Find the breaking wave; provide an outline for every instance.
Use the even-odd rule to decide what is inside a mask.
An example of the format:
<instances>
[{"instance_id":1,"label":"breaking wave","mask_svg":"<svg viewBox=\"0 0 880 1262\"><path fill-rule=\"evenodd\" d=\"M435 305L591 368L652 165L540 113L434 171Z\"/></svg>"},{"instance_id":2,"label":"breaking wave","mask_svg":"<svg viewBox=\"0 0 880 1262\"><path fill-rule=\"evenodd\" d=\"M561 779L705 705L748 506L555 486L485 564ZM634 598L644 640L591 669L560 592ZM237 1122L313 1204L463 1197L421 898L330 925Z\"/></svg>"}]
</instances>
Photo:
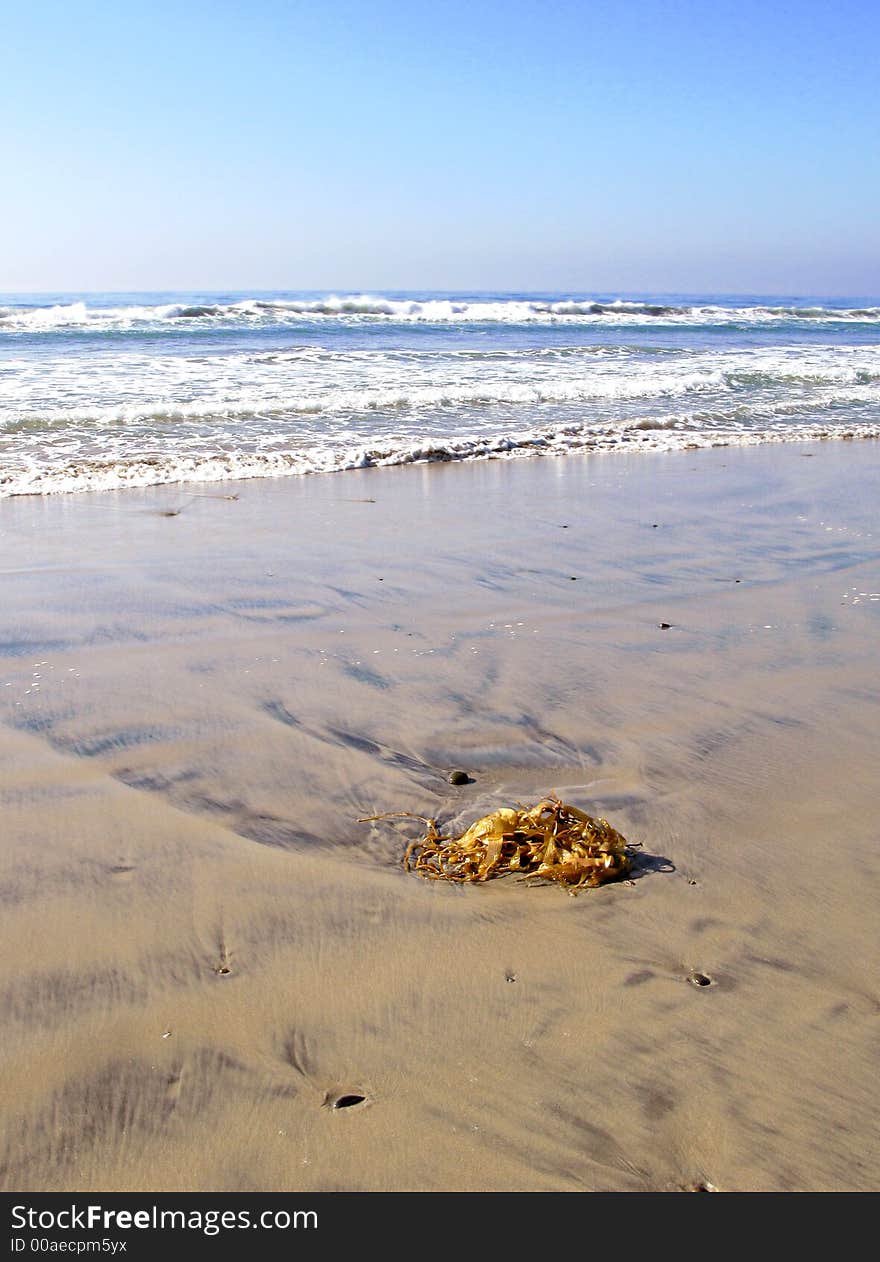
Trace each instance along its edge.
<instances>
[{"instance_id":1,"label":"breaking wave","mask_svg":"<svg viewBox=\"0 0 880 1262\"><path fill-rule=\"evenodd\" d=\"M171 303L154 305L90 306L84 301L44 306L34 305L0 306L0 333L48 333L68 329L97 332L172 325L285 324L334 321L445 324L642 324L709 326L744 326L774 324L791 321L826 324L880 321L880 306L841 308L827 306L682 304L617 299L606 301L587 297L552 301L535 298L503 299L475 298L391 298L362 294L301 298L245 298L233 302Z\"/></svg>"}]
</instances>

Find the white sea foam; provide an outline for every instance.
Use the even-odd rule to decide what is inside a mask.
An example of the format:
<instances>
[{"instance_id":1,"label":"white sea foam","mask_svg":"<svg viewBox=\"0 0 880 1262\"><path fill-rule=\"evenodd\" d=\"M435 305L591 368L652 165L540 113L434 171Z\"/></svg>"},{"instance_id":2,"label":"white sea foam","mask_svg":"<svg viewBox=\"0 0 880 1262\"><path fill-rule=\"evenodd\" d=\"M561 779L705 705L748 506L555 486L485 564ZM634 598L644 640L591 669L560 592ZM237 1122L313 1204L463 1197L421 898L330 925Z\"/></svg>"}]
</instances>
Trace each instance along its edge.
<instances>
[{"instance_id":1,"label":"white sea foam","mask_svg":"<svg viewBox=\"0 0 880 1262\"><path fill-rule=\"evenodd\" d=\"M290 324L324 322L384 322L446 324L526 324L737 325L764 325L790 321L833 324L880 321L880 307L839 308L818 306L684 304L623 300L602 301L588 297L556 301L533 299L394 299L366 294L313 298L241 299L234 302L173 303L154 305L100 306L77 302L65 305L0 307L0 333L48 333L66 328L98 332L161 325Z\"/></svg>"},{"instance_id":2,"label":"white sea foam","mask_svg":"<svg viewBox=\"0 0 880 1262\"><path fill-rule=\"evenodd\" d=\"M240 452L208 451L159 457L60 462L0 474L0 497L114 490L174 483L212 483L232 480L339 472L348 470L441 462L515 458L595 452L671 451L726 446L749 446L790 441L811 442L840 438L880 439L880 424L827 424L703 433L689 429L677 430L672 420L665 424L642 424L596 431L575 425L523 431L519 434L366 444L362 446L326 445L307 450L280 450L268 452Z\"/></svg>"},{"instance_id":3,"label":"white sea foam","mask_svg":"<svg viewBox=\"0 0 880 1262\"><path fill-rule=\"evenodd\" d=\"M495 407L620 405L702 395L716 399L739 394L767 399L784 390L786 400L856 404L880 399L880 347L845 347L826 345L647 354L627 347L567 348L491 352L294 349L256 354L240 351L202 355L163 355L145 351L108 352L86 360L64 355L5 358L0 395L0 435L80 423L109 426L225 419L366 416L396 412L483 411Z\"/></svg>"}]
</instances>

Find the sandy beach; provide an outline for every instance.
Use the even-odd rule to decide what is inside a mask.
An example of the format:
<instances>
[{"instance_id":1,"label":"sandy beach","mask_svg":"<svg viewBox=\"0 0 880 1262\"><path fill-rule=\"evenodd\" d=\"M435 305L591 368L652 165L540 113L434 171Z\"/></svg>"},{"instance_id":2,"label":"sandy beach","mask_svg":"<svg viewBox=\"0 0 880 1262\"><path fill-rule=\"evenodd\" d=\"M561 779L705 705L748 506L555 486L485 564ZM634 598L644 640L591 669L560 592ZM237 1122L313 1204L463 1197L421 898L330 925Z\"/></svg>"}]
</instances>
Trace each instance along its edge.
<instances>
[{"instance_id":1,"label":"sandy beach","mask_svg":"<svg viewBox=\"0 0 880 1262\"><path fill-rule=\"evenodd\" d=\"M876 967L879 876L876 770L880 753L880 444L864 441L416 466L310 477L10 500L0 502L0 1057L0 1187L11 1190L482 1190L873 1189L880 1183L874 1075L880 996ZM358 823L359 816L408 810L463 829L481 813L552 792L608 821L643 849L631 880L572 896L508 879L464 887L423 881L400 866L413 821ZM474 782L449 785L455 767Z\"/></svg>"}]
</instances>

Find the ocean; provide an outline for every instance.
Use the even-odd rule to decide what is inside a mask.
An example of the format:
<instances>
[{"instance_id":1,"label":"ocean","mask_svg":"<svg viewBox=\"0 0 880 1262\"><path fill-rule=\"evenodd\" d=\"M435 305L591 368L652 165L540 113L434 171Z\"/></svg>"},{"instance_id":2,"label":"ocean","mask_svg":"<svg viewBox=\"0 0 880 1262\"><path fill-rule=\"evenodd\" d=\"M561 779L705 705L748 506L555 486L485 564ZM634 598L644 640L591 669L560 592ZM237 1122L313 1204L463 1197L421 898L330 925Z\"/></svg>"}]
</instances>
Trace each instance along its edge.
<instances>
[{"instance_id":1,"label":"ocean","mask_svg":"<svg viewBox=\"0 0 880 1262\"><path fill-rule=\"evenodd\" d=\"M880 438L880 300L672 294L652 298L573 294L340 293L199 293L0 295L0 497L327 472L418 462L549 456L600 450L654 450L841 438Z\"/></svg>"}]
</instances>

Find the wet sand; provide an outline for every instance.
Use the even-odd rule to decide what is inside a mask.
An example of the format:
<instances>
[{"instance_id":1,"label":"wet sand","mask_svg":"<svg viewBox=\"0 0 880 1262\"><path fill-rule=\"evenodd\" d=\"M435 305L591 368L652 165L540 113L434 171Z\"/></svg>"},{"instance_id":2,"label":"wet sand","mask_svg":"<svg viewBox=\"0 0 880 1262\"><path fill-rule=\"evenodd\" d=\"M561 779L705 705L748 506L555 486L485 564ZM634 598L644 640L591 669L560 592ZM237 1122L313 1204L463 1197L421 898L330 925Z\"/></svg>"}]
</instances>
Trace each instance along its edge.
<instances>
[{"instance_id":1,"label":"wet sand","mask_svg":"<svg viewBox=\"0 0 880 1262\"><path fill-rule=\"evenodd\" d=\"M880 596L880 445L862 442L374 470L335 476L0 502L0 1028L0 1187L17 1190L436 1189L870 1189L880 1184L873 1081L880 1004L877 963ZM464 826L485 811L552 791L609 821L644 850L632 880L579 895L507 880L462 889L405 875L399 862L413 823L358 824L358 816L407 809ZM450 769L467 769L474 783L451 787Z\"/></svg>"}]
</instances>

